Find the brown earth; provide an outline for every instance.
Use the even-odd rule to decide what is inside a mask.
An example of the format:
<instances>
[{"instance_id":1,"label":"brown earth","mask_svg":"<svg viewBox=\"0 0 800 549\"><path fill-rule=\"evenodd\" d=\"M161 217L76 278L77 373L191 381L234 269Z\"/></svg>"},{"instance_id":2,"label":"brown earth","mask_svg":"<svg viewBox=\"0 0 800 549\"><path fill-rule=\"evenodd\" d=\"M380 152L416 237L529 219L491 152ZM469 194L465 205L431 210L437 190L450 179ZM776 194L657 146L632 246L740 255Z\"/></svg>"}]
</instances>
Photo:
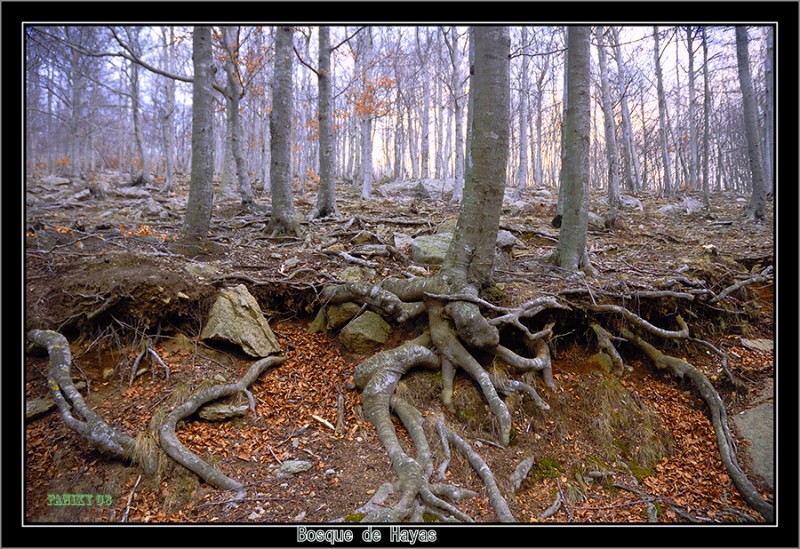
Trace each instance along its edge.
<instances>
[{"instance_id":1,"label":"brown earth","mask_svg":"<svg viewBox=\"0 0 800 549\"><path fill-rule=\"evenodd\" d=\"M393 234L426 235L458 215L453 205L385 197L362 203L341 186L340 218L306 224L306 239L266 237L266 216L242 209L233 199L217 200L209 246L188 256L177 240L187 183L183 180L175 197L152 196L161 207L158 215L143 214L141 202L111 192L106 200L70 198L81 186L48 187L32 181L26 190L35 197L26 210L26 327L59 330L71 340L74 379L89 382L83 394L108 423L136 436L173 394L216 376L235 381L252 361L231 347L205 345L197 336L219 287L243 282L258 300L289 359L252 385L257 411L229 422L208 422L192 416L179 426L178 436L189 449L248 487L246 500L229 503L232 494L212 488L181 467L164 462L157 478L144 478L140 469L104 457L68 428L56 412L30 422L25 427L25 520L31 523L155 522L322 523L348 516L394 475L373 427L361 417L359 392L348 389L354 367L365 357L345 350L333 334L307 334L306 329L318 307L317 293L354 266L337 254L365 243L393 243ZM552 409L544 414L528 400L508 397L517 436L508 448L497 447L494 423L473 381L457 377L454 414L446 414L447 424L469 441L491 467L516 519L522 522L636 523L647 521L648 502L654 505L660 522L728 523L763 520L739 496L720 460L713 431L702 401L692 388L656 370L631 346L619 347L633 371L621 380L609 375L594 358L596 343L580 309L553 316L557 322L552 345L556 392L533 380ZM707 340L729 356L728 369L746 385L737 388L727 381L718 358L699 344L661 342L661 350L692 362L712 378L731 415L747 408L753 392L774 376L773 354L745 349L739 338L774 338L774 285L770 282L744 287L713 307L666 298L645 300L630 296L680 272L717 293L740 278L773 264L774 232L771 225L744 225L739 220L743 203L719 194L711 211L659 217L652 212L667 201L644 196L645 212L624 210L614 230L591 232L589 240L596 276L577 286L544 261L558 235L549 225L553 206L539 203L522 212L505 211L501 224L522 240L510 264L495 273L500 304L508 305L571 288L600 302L621 302L656 325L665 326L679 306L695 337ZM443 458L432 424L441 412L438 399L442 379L432 372L413 372L398 387L424 414L436 464ZM496 521L483 485L464 459L454 452L447 481L480 493L459 507L480 522ZM374 267L359 266L361 278L371 283L415 268L406 248L394 255L362 258L377 263ZM45 397L47 356L32 349L26 356L25 397ZM144 337L170 368L169 380L158 365L143 361L148 370L129 386L131 367ZM57 507L48 504L48 494L107 493L109 506ZM510 493L509 474L527 456L537 462L515 495ZM313 468L286 479L274 474L280 463L294 459L310 460ZM339 394L345 402L345 432L340 436L316 418L335 423ZM414 326L396 327L386 349L411 336ZM539 518L560 492L567 503L550 518ZM301 213L310 209L314 188L297 201ZM620 319L605 315L606 326L613 334Z\"/></svg>"}]
</instances>

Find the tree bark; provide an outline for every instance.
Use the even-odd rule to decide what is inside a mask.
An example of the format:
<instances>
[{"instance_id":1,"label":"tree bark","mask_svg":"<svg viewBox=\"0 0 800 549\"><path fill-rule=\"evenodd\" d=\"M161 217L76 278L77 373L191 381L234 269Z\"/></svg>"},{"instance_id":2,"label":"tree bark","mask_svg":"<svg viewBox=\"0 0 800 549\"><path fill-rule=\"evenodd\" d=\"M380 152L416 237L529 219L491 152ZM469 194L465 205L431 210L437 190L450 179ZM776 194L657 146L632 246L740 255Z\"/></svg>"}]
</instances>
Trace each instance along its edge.
<instances>
[{"instance_id":1,"label":"tree bark","mask_svg":"<svg viewBox=\"0 0 800 549\"><path fill-rule=\"evenodd\" d=\"M736 39L737 61L740 84L742 90L746 135L748 147L750 167L752 178L752 196L745 213L747 219L751 221L762 222L766 219L766 189L759 140L759 134L757 118L757 111L749 63L747 28L743 26L736 26Z\"/></svg>"},{"instance_id":2,"label":"tree bark","mask_svg":"<svg viewBox=\"0 0 800 549\"><path fill-rule=\"evenodd\" d=\"M527 129L529 124L528 99L529 86L528 75L528 62L527 57L523 55L521 58L520 73L519 104L519 129L520 133L519 144L519 163L516 180L515 197L521 198L527 186L528 174L528 134ZM523 26L521 29L521 48L525 47L527 40L527 27Z\"/></svg>"},{"instance_id":3,"label":"tree bark","mask_svg":"<svg viewBox=\"0 0 800 549\"><path fill-rule=\"evenodd\" d=\"M165 77L164 88L165 99L164 105L159 112L161 119L162 136L164 144L164 152L166 169L164 191L168 193L172 192L174 188L176 150L174 125L175 101L175 80ZM175 39L173 26L168 29L162 29L162 37L164 49L164 67L169 72L174 72L174 62L175 56L174 45Z\"/></svg>"},{"instance_id":4,"label":"tree bark","mask_svg":"<svg viewBox=\"0 0 800 549\"><path fill-rule=\"evenodd\" d=\"M670 174L669 157L667 138L666 105L664 92L660 58L659 32L658 27L654 26L654 50L659 114L659 136L661 145L663 168L663 192L665 196L672 196L672 186Z\"/></svg>"},{"instance_id":5,"label":"tree bark","mask_svg":"<svg viewBox=\"0 0 800 549\"><path fill-rule=\"evenodd\" d=\"M312 218L331 216L337 214L335 186L335 142L333 133L332 104L330 26L320 26L319 31L318 101L319 143L319 172L320 182L315 206L310 216Z\"/></svg>"},{"instance_id":6,"label":"tree bark","mask_svg":"<svg viewBox=\"0 0 800 549\"><path fill-rule=\"evenodd\" d=\"M696 108L695 104L696 98L694 66L694 38L693 34L695 31L692 26L687 26L688 69L689 103L689 144L690 148L689 167L689 178L688 185L692 188L696 188L698 181L698 148L696 122Z\"/></svg>"},{"instance_id":7,"label":"tree bark","mask_svg":"<svg viewBox=\"0 0 800 549\"><path fill-rule=\"evenodd\" d=\"M590 125L590 27L580 26L572 26L567 29L568 53L567 57L568 105L565 122L565 163L562 169L563 213L557 250L557 263L560 267L573 271L590 268L586 248L586 239L588 224Z\"/></svg>"},{"instance_id":8,"label":"tree bark","mask_svg":"<svg viewBox=\"0 0 800 549\"><path fill-rule=\"evenodd\" d=\"M601 84L602 106L604 117L605 141L608 166L608 212L606 223L610 228L615 224L619 199L619 174L613 103L611 95L605 47L603 43L603 30L602 26L596 26L596 34Z\"/></svg>"},{"instance_id":9,"label":"tree bark","mask_svg":"<svg viewBox=\"0 0 800 549\"><path fill-rule=\"evenodd\" d=\"M765 79L766 97L765 120L766 135L765 136L765 174L766 192L769 193L773 192L774 186L774 159L773 155L775 139L774 138L774 130L775 126L774 119L774 72L773 68L774 46L774 28L771 26L767 28L767 37L765 65Z\"/></svg>"},{"instance_id":10,"label":"tree bark","mask_svg":"<svg viewBox=\"0 0 800 549\"><path fill-rule=\"evenodd\" d=\"M299 234L299 226L295 218L295 209L292 192L291 169L291 135L294 98L292 76L294 52L291 27L281 26L276 29L276 49L274 69L273 98L273 108L271 118L271 152L272 166L270 171L272 207L270 220L267 231L274 235L281 234Z\"/></svg>"},{"instance_id":11,"label":"tree bark","mask_svg":"<svg viewBox=\"0 0 800 549\"><path fill-rule=\"evenodd\" d=\"M706 209L710 209L710 175L709 171L710 159L710 124L711 94L709 85L708 56L707 27L703 25L702 30L703 64L704 94L704 123L703 146L703 164L702 168L703 172L703 192L704 202Z\"/></svg>"},{"instance_id":12,"label":"tree bark","mask_svg":"<svg viewBox=\"0 0 800 549\"><path fill-rule=\"evenodd\" d=\"M639 161L637 156L628 98L628 87L630 83L620 44L619 33L616 26L611 28L617 60L620 100L620 106L622 117L623 149L627 187L632 194L637 194L641 186L641 173Z\"/></svg>"},{"instance_id":13,"label":"tree bark","mask_svg":"<svg viewBox=\"0 0 800 549\"><path fill-rule=\"evenodd\" d=\"M192 154L190 187L184 222L184 234L191 239L206 239L210 223L213 203L213 174L214 160L212 94L212 83L214 72L211 38L211 27L197 25L194 29L193 44L193 59L194 71L192 117Z\"/></svg>"},{"instance_id":14,"label":"tree bark","mask_svg":"<svg viewBox=\"0 0 800 549\"><path fill-rule=\"evenodd\" d=\"M490 283L493 269L494 254L504 190L508 154L510 94L510 81L508 53L510 48L510 36L508 27L475 27L474 126L476 130L473 135L471 145L472 166L465 182L464 196L454 236L443 265L443 271L457 279L463 277L463 283L481 287Z\"/></svg>"}]
</instances>

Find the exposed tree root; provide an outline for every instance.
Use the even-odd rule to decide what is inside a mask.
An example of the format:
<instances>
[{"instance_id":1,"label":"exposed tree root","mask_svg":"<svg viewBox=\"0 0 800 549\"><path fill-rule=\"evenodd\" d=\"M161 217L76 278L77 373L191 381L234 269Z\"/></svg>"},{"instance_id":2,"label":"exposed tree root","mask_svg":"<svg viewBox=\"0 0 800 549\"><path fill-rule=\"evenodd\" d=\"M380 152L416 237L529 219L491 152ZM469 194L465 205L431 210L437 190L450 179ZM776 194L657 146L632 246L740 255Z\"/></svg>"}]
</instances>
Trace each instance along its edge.
<instances>
[{"instance_id":1,"label":"exposed tree root","mask_svg":"<svg viewBox=\"0 0 800 549\"><path fill-rule=\"evenodd\" d=\"M204 404L242 392L247 395L252 411L255 407L255 402L248 388L264 371L283 362L286 357L270 356L254 363L238 383L231 384L215 385L190 396L188 400L171 411L159 429L161 448L173 459L195 473L208 483L218 488L241 491L244 485L230 478L214 468L185 447L178 439L176 433L176 426L177 422L197 411Z\"/></svg>"},{"instance_id":2,"label":"exposed tree root","mask_svg":"<svg viewBox=\"0 0 800 549\"><path fill-rule=\"evenodd\" d=\"M395 393L398 381L410 369L417 366L441 368L443 383L441 398L445 407L452 412L453 383L456 367L464 370L478 385L498 426L498 437L503 446L508 445L512 437L512 420L508 408L498 393L522 392L529 395L540 409L550 409L531 384L508 377L500 368L490 372L474 357L472 349L492 353L517 373L542 372L547 386L553 387L550 354L546 340L552 333L552 323L533 333L521 320L532 317L549 308L568 308L551 297L535 299L518 308L499 307L479 298L475 288L467 284L452 288L456 283L440 275L430 279L388 279L379 287L358 283L348 283L324 289L321 295L325 304L352 302L365 304L400 324L427 311L428 331L413 341L372 356L357 366L353 376L357 387L361 389L366 418L374 425L387 452L398 480L399 501L391 508L369 506L364 521L383 521L418 520L421 509L447 520L454 519L464 521L472 519L443 499L457 500L471 493L450 485L431 483L432 466L430 449L419 412ZM464 453L487 487L490 500L500 521L514 521L513 516L488 466L465 440L444 426L443 418L437 426L446 459L438 469L438 476L442 479L449 463L450 443ZM517 328L534 357L525 357L500 344L500 328ZM399 417L412 439L416 453L414 458L410 457L399 443L391 417L392 411ZM480 308L487 309L496 315L493 319L485 317Z\"/></svg>"},{"instance_id":3,"label":"exposed tree root","mask_svg":"<svg viewBox=\"0 0 800 549\"><path fill-rule=\"evenodd\" d=\"M742 470L737 461L734 443L727 420L726 410L723 401L710 381L699 369L684 360L663 353L639 337L623 327L621 331L622 336L638 346L654 363L658 369L668 369L680 378L688 377L693 383L708 406L711 413L711 418L717 439L720 456L733 481L740 493L748 504L762 515L767 522L773 522L775 518L773 505L764 500Z\"/></svg>"},{"instance_id":4,"label":"exposed tree root","mask_svg":"<svg viewBox=\"0 0 800 549\"><path fill-rule=\"evenodd\" d=\"M136 455L134 438L110 426L90 408L72 382L70 371L72 359L69 344L65 337L55 331L39 330L32 330L27 333L29 341L48 350L50 361L48 376L48 384L52 395L67 425L104 453L118 459L135 461ZM153 459L145 459L139 463L148 474L154 474L158 463Z\"/></svg>"},{"instance_id":5,"label":"exposed tree root","mask_svg":"<svg viewBox=\"0 0 800 549\"><path fill-rule=\"evenodd\" d=\"M48 383L55 401L67 425L104 453L116 459L129 460L141 466L147 475L154 475L158 467L157 454L148 447L155 444L147 433L141 433L135 439L110 426L89 407L71 381L70 368L72 360L68 342L65 337L55 331L33 330L28 333L28 338L33 344L46 348L50 357L50 365L48 373ZM255 401L248 388L265 370L284 361L285 357L271 356L255 362L238 383L212 386L195 394L168 414L159 428L160 444L166 454L195 473L208 483L218 488L242 491L242 484L222 474L183 446L178 439L175 431L177 422L195 412L204 404L242 392L247 396L251 409L255 409ZM146 347L139 357L144 355L150 347Z\"/></svg>"}]
</instances>

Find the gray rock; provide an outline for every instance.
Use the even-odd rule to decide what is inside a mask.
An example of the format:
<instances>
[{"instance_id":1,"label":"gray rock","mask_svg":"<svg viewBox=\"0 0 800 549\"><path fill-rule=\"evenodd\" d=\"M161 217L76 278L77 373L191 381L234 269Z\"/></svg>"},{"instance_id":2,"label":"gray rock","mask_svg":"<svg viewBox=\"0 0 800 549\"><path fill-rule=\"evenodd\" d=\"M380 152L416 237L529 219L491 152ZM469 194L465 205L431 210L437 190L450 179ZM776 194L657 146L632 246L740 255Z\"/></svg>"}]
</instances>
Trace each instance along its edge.
<instances>
[{"instance_id":1,"label":"gray rock","mask_svg":"<svg viewBox=\"0 0 800 549\"><path fill-rule=\"evenodd\" d=\"M239 345L246 354L256 357L265 357L280 351L280 346L257 302L244 285L241 284L235 287L222 289L218 298L212 307L206 324L201 333L201 339L224 341Z\"/></svg>"},{"instance_id":2,"label":"gray rock","mask_svg":"<svg viewBox=\"0 0 800 549\"><path fill-rule=\"evenodd\" d=\"M550 199L553 197L551 191L544 189L535 189L531 191L531 196L535 198L542 199Z\"/></svg>"},{"instance_id":3,"label":"gray rock","mask_svg":"<svg viewBox=\"0 0 800 549\"><path fill-rule=\"evenodd\" d=\"M326 324L326 330L336 330L343 326L356 316L361 309L361 306L355 303L351 302L329 306L326 310L327 319Z\"/></svg>"},{"instance_id":4,"label":"gray rock","mask_svg":"<svg viewBox=\"0 0 800 549\"><path fill-rule=\"evenodd\" d=\"M217 269L214 266L203 263L192 263L194 264L189 264L184 267L185 271L192 275L196 277L203 278L209 278L213 276L217 273Z\"/></svg>"},{"instance_id":5,"label":"gray rock","mask_svg":"<svg viewBox=\"0 0 800 549\"><path fill-rule=\"evenodd\" d=\"M766 483L770 489L774 491L774 406L772 402L762 404L733 417L735 426L742 437L751 444L744 445L743 454L750 464L752 471Z\"/></svg>"},{"instance_id":6,"label":"gray rock","mask_svg":"<svg viewBox=\"0 0 800 549\"><path fill-rule=\"evenodd\" d=\"M412 259L418 263L430 265L437 265L442 263L449 247L451 241L453 237L452 233L447 232L431 235L420 236L414 239L411 246Z\"/></svg>"},{"instance_id":7,"label":"gray rock","mask_svg":"<svg viewBox=\"0 0 800 549\"><path fill-rule=\"evenodd\" d=\"M249 407L246 405L212 404L200 408L199 415L200 417L209 421L223 421L231 418L245 416Z\"/></svg>"},{"instance_id":8,"label":"gray rock","mask_svg":"<svg viewBox=\"0 0 800 549\"><path fill-rule=\"evenodd\" d=\"M660 215L670 215L675 213L679 210L677 207L671 204L667 204L660 207L655 212Z\"/></svg>"},{"instance_id":9,"label":"gray rock","mask_svg":"<svg viewBox=\"0 0 800 549\"><path fill-rule=\"evenodd\" d=\"M306 471L312 468L312 464L310 462L302 460L289 460L291 461L286 461L281 465L276 474L279 478L286 478L298 473Z\"/></svg>"},{"instance_id":10,"label":"gray rock","mask_svg":"<svg viewBox=\"0 0 800 549\"><path fill-rule=\"evenodd\" d=\"M57 406L51 396L46 398L26 400L26 420L32 420L47 413Z\"/></svg>"},{"instance_id":11,"label":"gray rock","mask_svg":"<svg viewBox=\"0 0 800 549\"><path fill-rule=\"evenodd\" d=\"M356 282L365 281L366 277L371 277L375 275L375 271L372 269L363 269L360 267L354 266L350 266L341 270L337 275L338 280L346 282Z\"/></svg>"},{"instance_id":12,"label":"gray rock","mask_svg":"<svg viewBox=\"0 0 800 549\"><path fill-rule=\"evenodd\" d=\"M339 334L339 338L343 345L354 352L365 353L386 342L389 333L391 329L390 325L383 320L379 315L371 311L367 311L348 323Z\"/></svg>"},{"instance_id":13,"label":"gray rock","mask_svg":"<svg viewBox=\"0 0 800 549\"><path fill-rule=\"evenodd\" d=\"M703 203L699 201L687 197L682 201L682 206L686 213L693 213L699 211L701 211L704 207Z\"/></svg>"},{"instance_id":14,"label":"gray rock","mask_svg":"<svg viewBox=\"0 0 800 549\"><path fill-rule=\"evenodd\" d=\"M621 209L643 211L643 207L641 201L634 197L627 195L620 195L619 202Z\"/></svg>"},{"instance_id":15,"label":"gray rock","mask_svg":"<svg viewBox=\"0 0 800 549\"><path fill-rule=\"evenodd\" d=\"M592 212L588 212L588 230L600 231L605 230L605 222L603 218L599 215Z\"/></svg>"},{"instance_id":16,"label":"gray rock","mask_svg":"<svg viewBox=\"0 0 800 549\"><path fill-rule=\"evenodd\" d=\"M747 348L754 351L765 352L771 352L774 348L774 344L772 340L766 339L752 339L740 338L742 345Z\"/></svg>"},{"instance_id":17,"label":"gray rock","mask_svg":"<svg viewBox=\"0 0 800 549\"><path fill-rule=\"evenodd\" d=\"M509 251L512 247L520 242L512 233L506 230L498 230L496 245L499 248L504 251Z\"/></svg>"},{"instance_id":18,"label":"gray rock","mask_svg":"<svg viewBox=\"0 0 800 549\"><path fill-rule=\"evenodd\" d=\"M57 176L52 175L45 177L41 182L48 185L65 185L71 183L70 179Z\"/></svg>"}]
</instances>

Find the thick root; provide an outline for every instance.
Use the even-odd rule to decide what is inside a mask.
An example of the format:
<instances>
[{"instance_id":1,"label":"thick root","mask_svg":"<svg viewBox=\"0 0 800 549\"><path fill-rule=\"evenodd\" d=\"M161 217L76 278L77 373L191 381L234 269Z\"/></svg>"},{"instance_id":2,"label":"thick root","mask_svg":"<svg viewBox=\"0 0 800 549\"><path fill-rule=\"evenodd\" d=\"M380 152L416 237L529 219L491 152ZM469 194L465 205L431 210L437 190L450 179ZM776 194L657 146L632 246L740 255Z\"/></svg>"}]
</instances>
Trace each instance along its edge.
<instances>
[{"instance_id":1,"label":"thick root","mask_svg":"<svg viewBox=\"0 0 800 549\"><path fill-rule=\"evenodd\" d=\"M742 496L749 505L761 514L767 522L773 522L775 518L773 505L764 500L742 470L737 461L734 443L727 420L727 415L723 401L710 381L701 371L691 364L681 359L664 354L638 336L625 329L621 329L622 336L638 346L654 363L658 369L668 369L680 378L689 377L710 409L712 423L717 439L720 456L734 483Z\"/></svg>"},{"instance_id":2,"label":"thick root","mask_svg":"<svg viewBox=\"0 0 800 549\"><path fill-rule=\"evenodd\" d=\"M254 363L238 383L213 386L191 396L187 401L173 409L167 416L164 422L159 429L160 443L162 448L170 457L196 474L209 484L221 489L242 491L243 485L237 481L230 478L214 468L185 447L178 439L176 433L176 426L177 422L193 413L207 403L242 392L246 394L252 410L254 402L248 390L249 386L266 370L285 361L285 357L271 356Z\"/></svg>"},{"instance_id":3,"label":"thick root","mask_svg":"<svg viewBox=\"0 0 800 549\"><path fill-rule=\"evenodd\" d=\"M48 374L48 384L52 395L68 427L74 430L102 452L112 457L125 460L132 459L139 454L134 451L136 445L134 438L110 426L90 408L72 382L70 371L72 359L69 344L65 337L55 331L39 330L31 330L27 335L30 342L47 349L50 359ZM146 459L140 464L149 476L155 473L158 463L153 459Z\"/></svg>"}]
</instances>

